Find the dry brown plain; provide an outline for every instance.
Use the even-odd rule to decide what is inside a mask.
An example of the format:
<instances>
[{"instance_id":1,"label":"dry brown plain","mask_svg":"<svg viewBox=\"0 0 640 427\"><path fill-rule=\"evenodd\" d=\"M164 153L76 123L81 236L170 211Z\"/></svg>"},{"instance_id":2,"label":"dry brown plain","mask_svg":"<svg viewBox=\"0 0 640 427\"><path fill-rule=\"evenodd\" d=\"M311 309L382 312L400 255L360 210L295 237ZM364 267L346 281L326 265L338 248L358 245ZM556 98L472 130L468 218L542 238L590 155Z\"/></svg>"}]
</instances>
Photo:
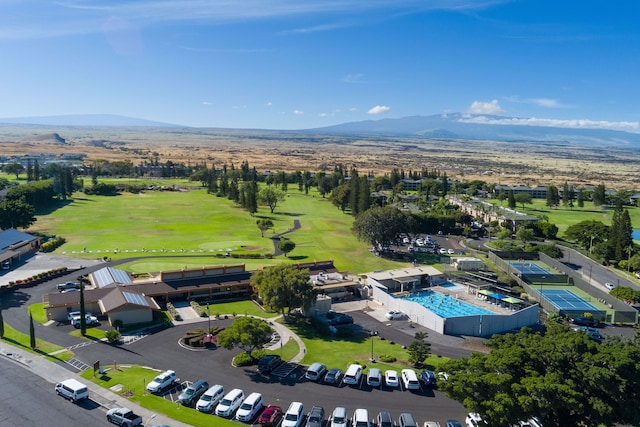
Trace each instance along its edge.
<instances>
[{"instance_id":1,"label":"dry brown plain","mask_svg":"<svg viewBox=\"0 0 640 427\"><path fill-rule=\"evenodd\" d=\"M597 147L570 143L540 143L410 138L332 136L328 135L278 131L183 128L100 128L15 126L0 128L0 155L84 153L88 164L96 160L131 160L134 165L157 158L161 162L171 161L192 164L205 162L208 167L234 163L237 167L243 160L260 170L332 170L335 164L356 167L360 172L387 173L394 168L401 168L405 170L436 169L447 173L450 178L465 180L480 179L491 183L562 186L565 181L576 186L589 186L603 183L609 188L637 190L640 179L638 167L640 156L640 150L622 146ZM64 141L55 138L54 134L59 135Z\"/></svg>"}]
</instances>

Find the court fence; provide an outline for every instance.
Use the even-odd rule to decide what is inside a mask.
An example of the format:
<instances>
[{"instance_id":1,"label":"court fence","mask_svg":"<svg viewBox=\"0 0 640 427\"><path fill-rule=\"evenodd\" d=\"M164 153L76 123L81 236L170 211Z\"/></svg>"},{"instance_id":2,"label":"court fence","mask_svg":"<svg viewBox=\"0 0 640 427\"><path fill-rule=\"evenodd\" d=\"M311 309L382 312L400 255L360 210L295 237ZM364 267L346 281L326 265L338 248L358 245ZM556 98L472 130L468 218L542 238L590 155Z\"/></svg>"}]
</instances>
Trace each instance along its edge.
<instances>
[{"instance_id":1,"label":"court fence","mask_svg":"<svg viewBox=\"0 0 640 427\"><path fill-rule=\"evenodd\" d=\"M522 287L525 292L539 301L541 308L548 312L559 313L570 316L582 316L585 311L560 310L549 300L542 295L537 289L545 284L559 284L573 285L590 295L594 299L605 304L613 310L613 314L608 314L604 311L592 314L599 320L610 323L637 323L638 317L638 312L630 306L605 292L591 285L578 273L557 260L543 253L494 251L490 251L488 255L489 259L505 272ZM523 274L517 269L510 265L509 261L521 261L524 260L531 261L538 260L562 273L546 275L538 274Z\"/></svg>"}]
</instances>

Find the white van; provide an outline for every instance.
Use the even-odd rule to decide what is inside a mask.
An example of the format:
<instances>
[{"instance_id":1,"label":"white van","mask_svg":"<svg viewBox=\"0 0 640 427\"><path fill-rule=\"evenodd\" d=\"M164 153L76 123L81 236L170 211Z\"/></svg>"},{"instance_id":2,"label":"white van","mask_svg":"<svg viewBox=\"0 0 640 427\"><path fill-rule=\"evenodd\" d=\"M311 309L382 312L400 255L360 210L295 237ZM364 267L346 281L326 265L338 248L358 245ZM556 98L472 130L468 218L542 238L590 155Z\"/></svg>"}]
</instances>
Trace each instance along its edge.
<instances>
[{"instance_id":1,"label":"white van","mask_svg":"<svg viewBox=\"0 0 640 427\"><path fill-rule=\"evenodd\" d=\"M211 412L218 403L224 394L224 386L217 384L208 389L200 398L196 404L196 409L199 411L208 413Z\"/></svg>"},{"instance_id":2,"label":"white van","mask_svg":"<svg viewBox=\"0 0 640 427\"><path fill-rule=\"evenodd\" d=\"M365 409L356 409L354 412L351 426L354 427L369 427L371 426L370 421L368 415L368 411Z\"/></svg>"},{"instance_id":3,"label":"white van","mask_svg":"<svg viewBox=\"0 0 640 427\"><path fill-rule=\"evenodd\" d=\"M355 364L351 364L348 368L342 380L344 384L355 385L359 384L363 369L361 365Z\"/></svg>"},{"instance_id":4,"label":"white van","mask_svg":"<svg viewBox=\"0 0 640 427\"><path fill-rule=\"evenodd\" d=\"M85 399L89 397L88 387L82 383L74 379L67 379L55 385L55 390L57 394L66 398L76 403L78 400Z\"/></svg>"},{"instance_id":5,"label":"white van","mask_svg":"<svg viewBox=\"0 0 640 427\"><path fill-rule=\"evenodd\" d=\"M299 427L301 424L304 417L304 408L302 403L293 401L290 405L283 417L281 424L281 427Z\"/></svg>"},{"instance_id":6,"label":"white van","mask_svg":"<svg viewBox=\"0 0 640 427\"><path fill-rule=\"evenodd\" d=\"M251 421L263 407L263 397L261 393L253 392L243 401L236 414L236 420L240 421L247 422Z\"/></svg>"},{"instance_id":7,"label":"white van","mask_svg":"<svg viewBox=\"0 0 640 427\"><path fill-rule=\"evenodd\" d=\"M420 384L417 376L414 370L410 369L404 369L400 372L405 389L410 390L420 390Z\"/></svg>"},{"instance_id":8,"label":"white van","mask_svg":"<svg viewBox=\"0 0 640 427\"><path fill-rule=\"evenodd\" d=\"M244 394L242 390L237 388L232 390L224 396L220 402L217 406L215 411L216 415L223 417L231 417L234 412L239 408L242 403L244 399Z\"/></svg>"}]
</instances>

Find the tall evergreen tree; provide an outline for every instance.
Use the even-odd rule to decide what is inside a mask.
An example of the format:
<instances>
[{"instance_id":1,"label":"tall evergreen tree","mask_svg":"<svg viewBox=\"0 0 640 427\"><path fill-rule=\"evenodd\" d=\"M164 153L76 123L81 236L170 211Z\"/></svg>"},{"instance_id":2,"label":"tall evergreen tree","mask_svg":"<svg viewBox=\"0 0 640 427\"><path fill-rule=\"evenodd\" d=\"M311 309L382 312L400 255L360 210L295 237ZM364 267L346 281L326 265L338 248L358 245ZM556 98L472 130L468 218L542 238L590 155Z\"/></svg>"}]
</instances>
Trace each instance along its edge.
<instances>
[{"instance_id":1,"label":"tall evergreen tree","mask_svg":"<svg viewBox=\"0 0 640 427\"><path fill-rule=\"evenodd\" d=\"M553 207L558 206L558 205L560 201L559 193L557 187L553 185L550 185L546 187L547 192L546 203L547 207Z\"/></svg>"},{"instance_id":2,"label":"tall evergreen tree","mask_svg":"<svg viewBox=\"0 0 640 427\"><path fill-rule=\"evenodd\" d=\"M604 184L600 184L595 187L595 188L593 192L592 199L594 206L600 206L605 204L606 202L606 189Z\"/></svg>"},{"instance_id":3,"label":"tall evergreen tree","mask_svg":"<svg viewBox=\"0 0 640 427\"><path fill-rule=\"evenodd\" d=\"M1 340L4 336L4 323L2 311L2 307L0 304L0 338Z\"/></svg>"},{"instance_id":4,"label":"tall evergreen tree","mask_svg":"<svg viewBox=\"0 0 640 427\"><path fill-rule=\"evenodd\" d=\"M29 311L30 324L29 328L30 334L30 347L33 349L37 348L36 347L36 342L35 331L32 314Z\"/></svg>"},{"instance_id":5,"label":"tall evergreen tree","mask_svg":"<svg viewBox=\"0 0 640 427\"><path fill-rule=\"evenodd\" d=\"M368 176L363 176L359 178L358 201L358 212L364 212L369 208L370 204L370 187L369 183Z\"/></svg>"},{"instance_id":6,"label":"tall evergreen tree","mask_svg":"<svg viewBox=\"0 0 640 427\"><path fill-rule=\"evenodd\" d=\"M508 207L511 209L515 209L516 207L516 201L515 196L513 190L509 190L508 197Z\"/></svg>"},{"instance_id":7,"label":"tall evergreen tree","mask_svg":"<svg viewBox=\"0 0 640 427\"><path fill-rule=\"evenodd\" d=\"M617 261L627 258L629 248L633 246L632 232L633 230L628 210L624 209L621 202L619 200L613 213L610 229L610 233L608 242L610 251L610 256Z\"/></svg>"},{"instance_id":8,"label":"tall evergreen tree","mask_svg":"<svg viewBox=\"0 0 640 427\"><path fill-rule=\"evenodd\" d=\"M359 212L359 206L358 202L359 198L359 191L360 187L359 182L359 176L357 170L354 168L351 172L351 178L349 182L349 186L350 190L349 195L349 206L351 210L352 215L356 217Z\"/></svg>"}]
</instances>

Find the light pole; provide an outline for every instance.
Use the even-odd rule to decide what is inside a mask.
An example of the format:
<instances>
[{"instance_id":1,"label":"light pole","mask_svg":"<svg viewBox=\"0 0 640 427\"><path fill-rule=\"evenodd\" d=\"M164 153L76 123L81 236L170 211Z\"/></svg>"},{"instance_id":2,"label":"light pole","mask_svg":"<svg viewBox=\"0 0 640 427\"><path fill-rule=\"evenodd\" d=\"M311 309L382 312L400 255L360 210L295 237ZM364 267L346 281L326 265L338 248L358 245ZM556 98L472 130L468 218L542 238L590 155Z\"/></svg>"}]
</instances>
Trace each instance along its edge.
<instances>
[{"instance_id":1,"label":"light pole","mask_svg":"<svg viewBox=\"0 0 640 427\"><path fill-rule=\"evenodd\" d=\"M374 363L375 362L374 353L374 336L378 335L378 331L373 331L373 329L370 333L371 337L371 355L370 362Z\"/></svg>"},{"instance_id":2,"label":"light pole","mask_svg":"<svg viewBox=\"0 0 640 427\"><path fill-rule=\"evenodd\" d=\"M209 303L207 303L207 307L208 323L208 335L211 334L211 316L209 308Z\"/></svg>"}]
</instances>

